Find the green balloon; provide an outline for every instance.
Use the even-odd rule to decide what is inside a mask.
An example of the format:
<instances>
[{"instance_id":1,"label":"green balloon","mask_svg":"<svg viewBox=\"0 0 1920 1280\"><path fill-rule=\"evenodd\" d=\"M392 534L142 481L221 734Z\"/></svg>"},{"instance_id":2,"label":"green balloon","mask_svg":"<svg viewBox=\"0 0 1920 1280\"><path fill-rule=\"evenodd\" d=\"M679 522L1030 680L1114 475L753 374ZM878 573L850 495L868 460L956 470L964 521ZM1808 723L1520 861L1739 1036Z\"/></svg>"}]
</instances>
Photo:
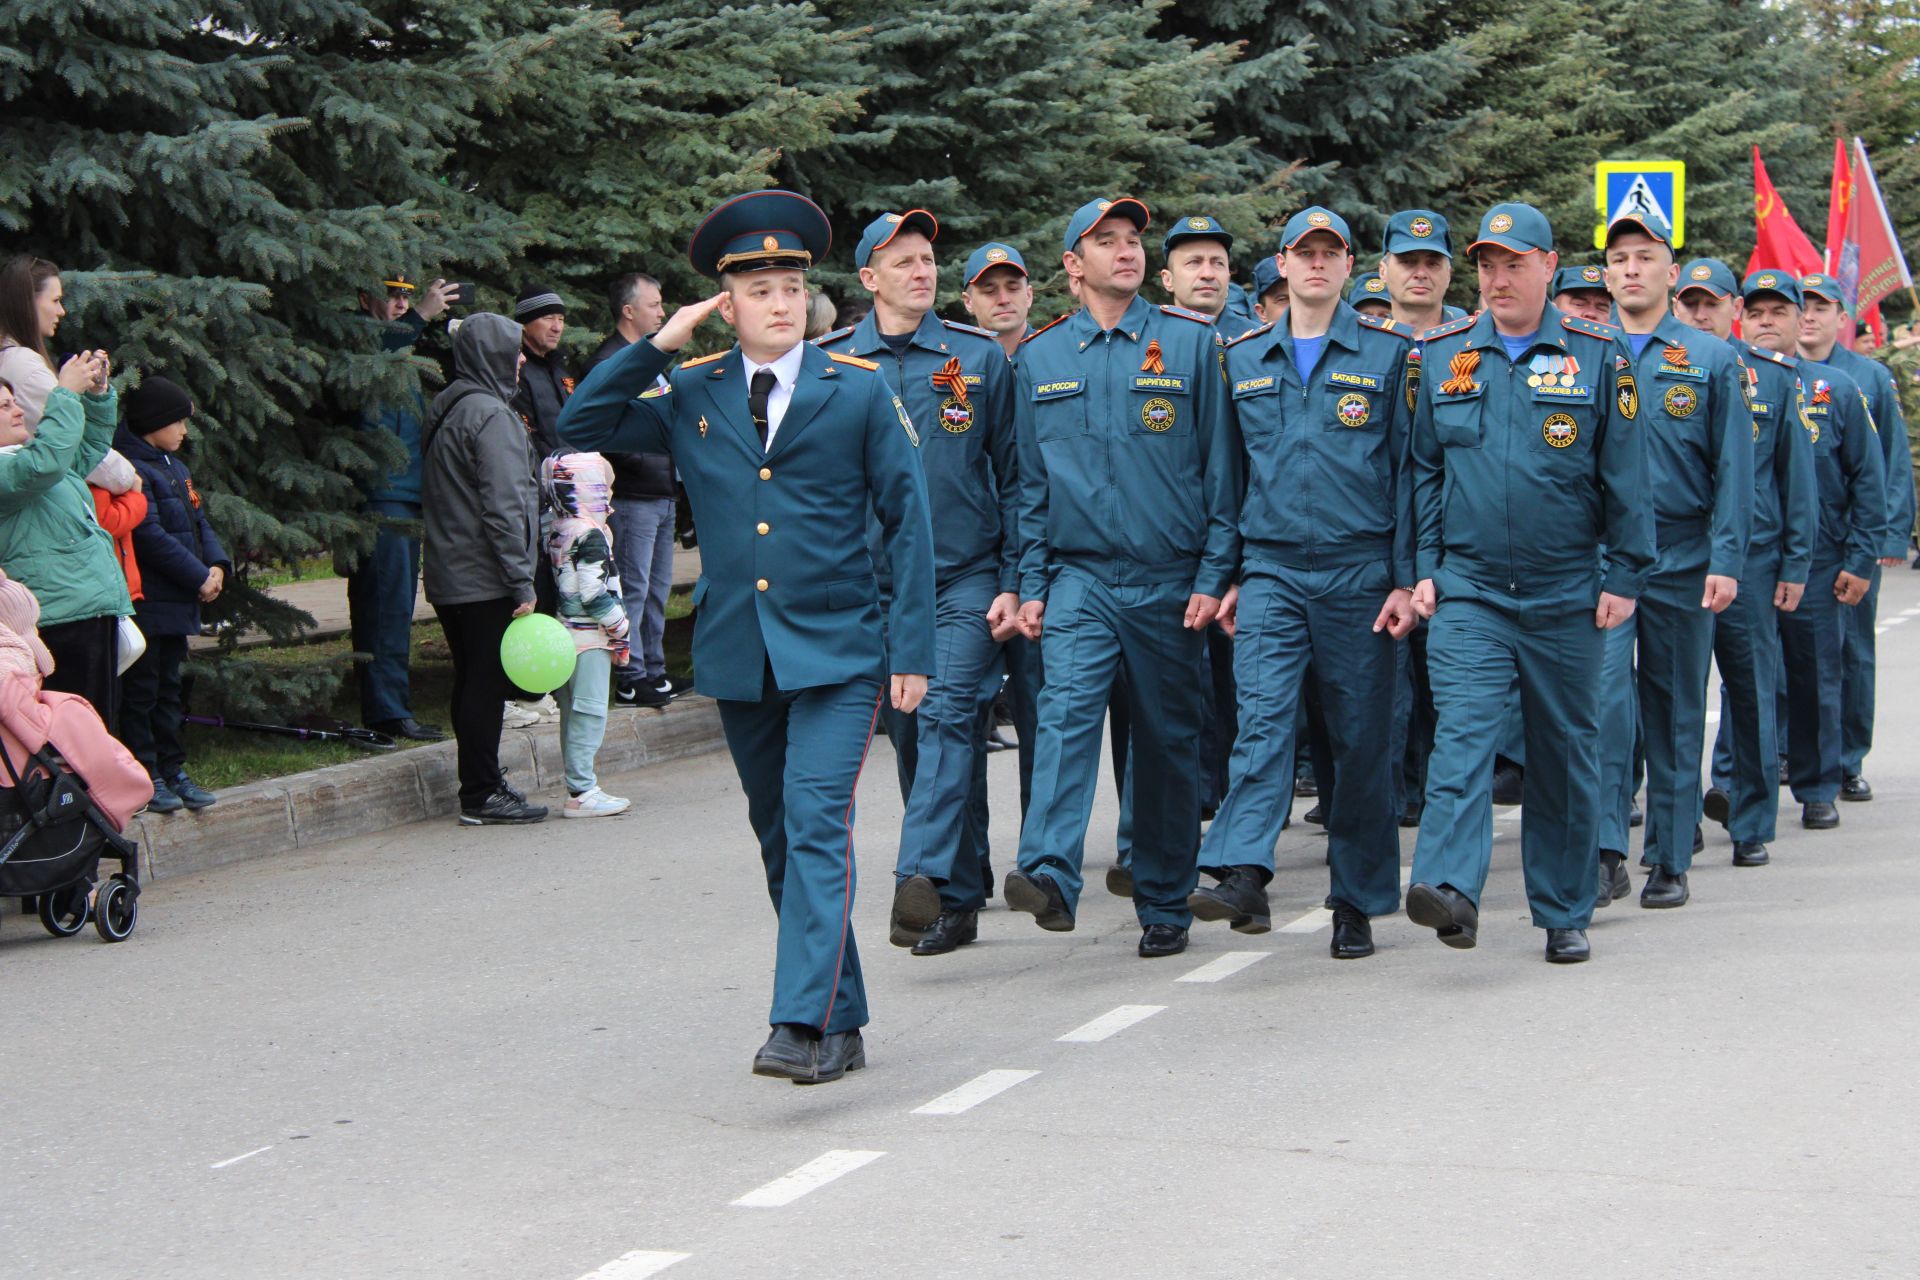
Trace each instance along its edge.
<instances>
[{"instance_id":1,"label":"green balloon","mask_svg":"<svg viewBox=\"0 0 1920 1280\"><path fill-rule=\"evenodd\" d=\"M577 654L574 642L566 627L553 616L535 613L514 619L505 631L501 645L501 661L506 674L517 686L531 693L546 694L567 683L575 667Z\"/></svg>"}]
</instances>

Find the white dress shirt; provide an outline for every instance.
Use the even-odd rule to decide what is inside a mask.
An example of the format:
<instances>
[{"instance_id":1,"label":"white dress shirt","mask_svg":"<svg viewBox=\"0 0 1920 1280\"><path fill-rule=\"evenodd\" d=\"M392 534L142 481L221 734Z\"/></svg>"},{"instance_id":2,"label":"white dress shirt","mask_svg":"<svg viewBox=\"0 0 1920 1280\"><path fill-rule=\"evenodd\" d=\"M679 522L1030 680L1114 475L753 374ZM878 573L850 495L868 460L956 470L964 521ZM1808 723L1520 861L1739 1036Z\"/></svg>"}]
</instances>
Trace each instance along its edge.
<instances>
[{"instance_id":1,"label":"white dress shirt","mask_svg":"<svg viewBox=\"0 0 1920 1280\"><path fill-rule=\"evenodd\" d=\"M802 366L804 343L799 343L771 363L760 365L743 356L744 377L749 389L755 373L762 369L772 372L777 383L769 395L767 410L767 448L770 450L789 404Z\"/></svg>"}]
</instances>

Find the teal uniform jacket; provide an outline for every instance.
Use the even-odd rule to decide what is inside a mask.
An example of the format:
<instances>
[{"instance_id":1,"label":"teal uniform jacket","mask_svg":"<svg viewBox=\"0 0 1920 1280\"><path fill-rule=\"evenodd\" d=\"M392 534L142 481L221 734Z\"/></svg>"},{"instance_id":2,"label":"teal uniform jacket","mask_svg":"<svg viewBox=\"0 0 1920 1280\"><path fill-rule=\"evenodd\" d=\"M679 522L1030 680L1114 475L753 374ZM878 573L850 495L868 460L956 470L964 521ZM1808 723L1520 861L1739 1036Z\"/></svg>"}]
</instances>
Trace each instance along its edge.
<instances>
[{"instance_id":1,"label":"teal uniform jacket","mask_svg":"<svg viewBox=\"0 0 1920 1280\"><path fill-rule=\"evenodd\" d=\"M1216 325L1219 336L1223 341L1230 341L1260 326L1261 322L1253 310L1251 300L1246 291L1237 283L1230 283L1226 303Z\"/></svg>"},{"instance_id":2,"label":"teal uniform jacket","mask_svg":"<svg viewBox=\"0 0 1920 1280\"><path fill-rule=\"evenodd\" d=\"M1731 345L1711 334L1690 328L1669 313L1662 317L1633 366L1643 403L1642 426L1650 478L1657 547L1665 548L1706 535L1709 542L1708 574L1738 579L1746 561L1752 522L1754 420L1747 406L1745 373Z\"/></svg>"},{"instance_id":3,"label":"teal uniform jacket","mask_svg":"<svg viewBox=\"0 0 1920 1280\"><path fill-rule=\"evenodd\" d=\"M1755 485L1749 556L1780 554L1779 582L1806 583L1813 556L1818 517L1812 443L1806 426L1798 360L1736 339L1735 349L1749 373L1750 399L1754 423Z\"/></svg>"},{"instance_id":4,"label":"teal uniform jacket","mask_svg":"<svg viewBox=\"0 0 1920 1280\"><path fill-rule=\"evenodd\" d=\"M1233 417L1247 449L1249 476L1239 520L1244 554L1292 568L1315 569L1387 562L1395 587L1413 585L1413 529L1408 422L1406 382L1411 332L1400 325L1362 315L1344 302L1338 304L1327 334L1327 344L1308 386L1299 381L1286 315L1229 343L1224 354Z\"/></svg>"},{"instance_id":5,"label":"teal uniform jacket","mask_svg":"<svg viewBox=\"0 0 1920 1280\"><path fill-rule=\"evenodd\" d=\"M800 375L770 449L763 450L748 411L748 392L739 348L678 365L664 389L653 384L672 358L644 338L601 363L578 387L558 419L560 437L571 449L671 454L686 486L701 538L704 571L694 590L696 683L701 692L719 699L759 701L769 663L778 688L789 691L906 674L933 673L934 558L926 487L915 454L917 432L874 364L805 347ZM879 587L868 543L869 512L880 520L893 573L890 611L883 637Z\"/></svg>"},{"instance_id":6,"label":"teal uniform jacket","mask_svg":"<svg viewBox=\"0 0 1920 1280\"><path fill-rule=\"evenodd\" d=\"M1654 534L1640 415L1644 414L1629 352L1618 330L1546 309L1531 350L1511 367L1489 312L1425 333L1412 437L1416 530L1415 573L1419 579L1436 578L1442 599L1455 594L1509 610L1525 606L1594 604L1601 592L1637 599L1653 566ZM1572 385L1529 387L1529 364L1536 354L1563 359L1557 383L1571 375Z\"/></svg>"},{"instance_id":7,"label":"teal uniform jacket","mask_svg":"<svg viewBox=\"0 0 1920 1280\"><path fill-rule=\"evenodd\" d=\"M1888 526L1880 557L1905 558L1916 520L1916 495L1913 463L1906 424L1892 373L1883 363L1837 345L1829 355L1829 365L1849 375L1865 395L1875 429L1879 434L1888 490Z\"/></svg>"},{"instance_id":8,"label":"teal uniform jacket","mask_svg":"<svg viewBox=\"0 0 1920 1280\"><path fill-rule=\"evenodd\" d=\"M1819 536L1814 559L1824 565L1835 565L1858 577L1870 578L1881 550L1888 540L1884 459L1866 397L1850 376L1833 366L1802 359L1800 369L1807 422L1813 448L1819 507Z\"/></svg>"},{"instance_id":9,"label":"teal uniform jacket","mask_svg":"<svg viewBox=\"0 0 1920 1280\"><path fill-rule=\"evenodd\" d=\"M1017 472L1011 372L1004 350L987 330L944 320L930 312L924 316L903 356L897 356L880 334L872 312L855 325L815 340L827 352L856 355L878 364L892 386L897 389L921 437L919 456L933 516L935 575L938 586L987 568L995 570L999 592L1018 591ZM956 388L946 370L955 361L961 384Z\"/></svg>"},{"instance_id":10,"label":"teal uniform jacket","mask_svg":"<svg viewBox=\"0 0 1920 1280\"><path fill-rule=\"evenodd\" d=\"M1237 568L1242 452L1228 413L1214 327L1209 317L1177 307L1155 307L1136 296L1114 329L1103 332L1083 308L1027 337L1016 356L1015 414L1020 446L1021 599L1045 601L1055 571L1069 563L1108 585L1187 583L1191 594L1223 597Z\"/></svg>"}]
</instances>

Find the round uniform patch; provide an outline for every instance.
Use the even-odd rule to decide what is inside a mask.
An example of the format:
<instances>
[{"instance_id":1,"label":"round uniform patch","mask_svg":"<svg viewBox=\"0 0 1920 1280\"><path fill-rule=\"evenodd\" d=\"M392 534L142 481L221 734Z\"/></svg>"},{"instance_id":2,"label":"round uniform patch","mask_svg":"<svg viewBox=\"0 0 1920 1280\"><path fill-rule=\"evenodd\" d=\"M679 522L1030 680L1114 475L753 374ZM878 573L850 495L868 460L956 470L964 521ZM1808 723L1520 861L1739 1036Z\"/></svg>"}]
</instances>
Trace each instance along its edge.
<instances>
[{"instance_id":1,"label":"round uniform patch","mask_svg":"<svg viewBox=\"0 0 1920 1280\"><path fill-rule=\"evenodd\" d=\"M1008 255L1005 250L996 247L988 250L985 256L989 262L998 262L1005 261Z\"/></svg>"},{"instance_id":2,"label":"round uniform patch","mask_svg":"<svg viewBox=\"0 0 1920 1280\"><path fill-rule=\"evenodd\" d=\"M769 252L776 251L779 247L779 243L776 237L769 235L763 238L763 250Z\"/></svg>"},{"instance_id":3,"label":"round uniform patch","mask_svg":"<svg viewBox=\"0 0 1920 1280\"><path fill-rule=\"evenodd\" d=\"M1417 217L1409 223L1409 233L1416 238L1426 238L1432 234L1433 226L1430 220L1424 217Z\"/></svg>"},{"instance_id":4,"label":"round uniform patch","mask_svg":"<svg viewBox=\"0 0 1920 1280\"><path fill-rule=\"evenodd\" d=\"M1187 220L1187 226L1193 230L1206 230L1209 225L1208 219L1201 217L1192 217Z\"/></svg>"},{"instance_id":5,"label":"round uniform patch","mask_svg":"<svg viewBox=\"0 0 1920 1280\"><path fill-rule=\"evenodd\" d=\"M1767 273L1755 278L1755 287L1762 289L1774 289L1778 283L1778 277L1771 273Z\"/></svg>"},{"instance_id":6,"label":"round uniform patch","mask_svg":"<svg viewBox=\"0 0 1920 1280\"><path fill-rule=\"evenodd\" d=\"M1567 448L1576 442L1578 437L1578 426L1576 420L1569 414L1556 412L1548 416L1542 426L1543 438L1552 448L1559 449Z\"/></svg>"},{"instance_id":7,"label":"round uniform patch","mask_svg":"<svg viewBox=\"0 0 1920 1280\"><path fill-rule=\"evenodd\" d=\"M1160 433L1167 432L1176 422L1176 412L1174 404L1168 399L1161 397L1154 397L1146 402L1141 409L1141 421L1144 427L1151 432Z\"/></svg>"},{"instance_id":8,"label":"round uniform patch","mask_svg":"<svg viewBox=\"0 0 1920 1280\"><path fill-rule=\"evenodd\" d=\"M1372 293L1379 293L1384 292L1386 287L1380 278L1376 277L1368 280L1364 286L1365 292Z\"/></svg>"},{"instance_id":9,"label":"round uniform patch","mask_svg":"<svg viewBox=\"0 0 1920 1280\"><path fill-rule=\"evenodd\" d=\"M953 398L944 399L940 407L940 424L948 433L959 434L968 431L973 424L973 411L970 404Z\"/></svg>"},{"instance_id":10,"label":"round uniform patch","mask_svg":"<svg viewBox=\"0 0 1920 1280\"><path fill-rule=\"evenodd\" d=\"M1699 395L1693 388L1685 386L1675 386L1668 389L1663 398L1664 407L1670 416L1677 418L1689 417L1699 405Z\"/></svg>"},{"instance_id":11,"label":"round uniform patch","mask_svg":"<svg viewBox=\"0 0 1920 1280\"><path fill-rule=\"evenodd\" d=\"M1340 398L1336 405L1336 412L1342 425L1351 428L1363 427L1370 419L1370 402L1366 396L1359 393L1348 393Z\"/></svg>"},{"instance_id":12,"label":"round uniform patch","mask_svg":"<svg viewBox=\"0 0 1920 1280\"><path fill-rule=\"evenodd\" d=\"M1489 223L1489 230L1495 233L1503 233L1511 229L1514 220L1508 215L1503 213L1494 216Z\"/></svg>"},{"instance_id":13,"label":"round uniform patch","mask_svg":"<svg viewBox=\"0 0 1920 1280\"><path fill-rule=\"evenodd\" d=\"M1330 217L1322 212L1316 211L1308 215L1308 221L1310 225L1317 227L1326 227L1330 225Z\"/></svg>"},{"instance_id":14,"label":"round uniform patch","mask_svg":"<svg viewBox=\"0 0 1920 1280\"><path fill-rule=\"evenodd\" d=\"M1695 266L1690 273L1692 279L1700 281L1711 279L1712 272L1710 267L1703 263Z\"/></svg>"},{"instance_id":15,"label":"round uniform patch","mask_svg":"<svg viewBox=\"0 0 1920 1280\"><path fill-rule=\"evenodd\" d=\"M1602 271L1596 266L1587 266L1582 269L1581 277L1584 283L1597 284L1602 283Z\"/></svg>"}]
</instances>

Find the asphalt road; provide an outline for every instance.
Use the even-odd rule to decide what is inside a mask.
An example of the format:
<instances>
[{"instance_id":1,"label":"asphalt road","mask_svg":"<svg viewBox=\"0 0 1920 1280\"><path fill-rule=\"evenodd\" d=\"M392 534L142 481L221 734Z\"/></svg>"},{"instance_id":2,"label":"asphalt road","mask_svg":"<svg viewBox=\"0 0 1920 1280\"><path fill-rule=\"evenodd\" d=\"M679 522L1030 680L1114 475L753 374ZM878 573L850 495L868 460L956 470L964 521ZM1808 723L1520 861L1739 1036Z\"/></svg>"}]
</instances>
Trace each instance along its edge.
<instances>
[{"instance_id":1,"label":"asphalt road","mask_svg":"<svg viewBox=\"0 0 1920 1280\"><path fill-rule=\"evenodd\" d=\"M1517 813L1501 818L1478 950L1454 953L1399 916L1377 922L1378 956L1336 963L1325 954L1323 837L1298 825L1282 839L1273 935L1251 939L1202 925L1185 957L1140 961L1130 907L1100 892L1115 810L1104 793L1089 843L1093 885L1073 935L1046 934L994 904L974 948L921 960L885 944L887 887L900 808L886 744L876 743L861 792L859 926L874 1010L866 1072L811 1090L749 1076L764 1027L774 933L730 763L719 754L610 780L636 807L620 819L471 832L445 821L150 886L131 942L55 941L15 914L1 922L0 1277L456 1277L537 1280L794 1276L1318 1277L1340 1275L1807 1277L1920 1274L1920 1173L1916 1172L1920 871L1920 574L1898 570L1885 588L1875 801L1844 807L1838 832L1802 832L1788 804L1772 867L1733 869L1726 835L1711 824L1687 908L1653 913L1628 900L1599 913L1589 965L1548 967L1520 896ZM994 842L1003 870L1015 843L1014 761L993 756Z\"/></svg>"}]
</instances>

